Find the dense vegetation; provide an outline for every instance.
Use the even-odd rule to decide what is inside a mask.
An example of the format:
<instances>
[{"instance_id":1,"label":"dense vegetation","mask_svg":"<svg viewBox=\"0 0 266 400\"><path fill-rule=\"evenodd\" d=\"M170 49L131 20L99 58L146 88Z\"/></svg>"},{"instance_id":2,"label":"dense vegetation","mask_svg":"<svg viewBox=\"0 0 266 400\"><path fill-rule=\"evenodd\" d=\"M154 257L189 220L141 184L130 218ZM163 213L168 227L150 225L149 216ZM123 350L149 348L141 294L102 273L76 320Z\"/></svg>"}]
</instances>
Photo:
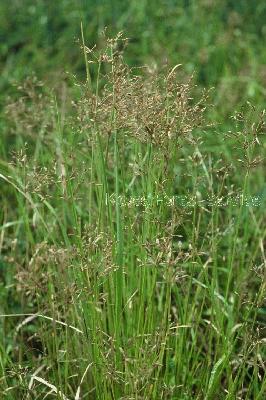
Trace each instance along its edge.
<instances>
[{"instance_id":1,"label":"dense vegetation","mask_svg":"<svg viewBox=\"0 0 266 400\"><path fill-rule=\"evenodd\" d=\"M0 397L4 399L174 399L179 400L202 399L264 399L266 394L265 335L266 318L265 289L266 247L265 124L266 6L264 2L199 0L195 1L78 1L62 0L58 2L14 0L0 2L1 131L0 146Z\"/></svg>"}]
</instances>

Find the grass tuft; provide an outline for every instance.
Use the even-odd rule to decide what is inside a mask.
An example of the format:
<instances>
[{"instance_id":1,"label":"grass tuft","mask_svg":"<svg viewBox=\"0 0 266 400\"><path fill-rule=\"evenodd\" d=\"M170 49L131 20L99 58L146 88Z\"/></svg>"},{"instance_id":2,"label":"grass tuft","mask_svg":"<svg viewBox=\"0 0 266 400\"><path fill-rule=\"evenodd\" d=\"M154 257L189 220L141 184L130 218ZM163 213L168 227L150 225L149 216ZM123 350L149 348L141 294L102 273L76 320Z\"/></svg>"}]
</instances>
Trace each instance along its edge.
<instances>
[{"instance_id":1,"label":"grass tuft","mask_svg":"<svg viewBox=\"0 0 266 400\"><path fill-rule=\"evenodd\" d=\"M115 38L106 40L107 47L89 49L85 45L82 25L82 41L87 73L85 83L76 81L75 93L63 84L61 90L51 91L34 77L16 89L21 95L6 105L6 134L9 138L1 165L2 200L0 238L1 262L10 273L5 274L2 286L0 368L1 395L6 399L56 398L61 399L183 399L263 399L265 394L265 242L265 197L261 191L265 184L265 114L248 104L229 121L230 131L225 132L208 120L207 112L211 106L208 91L198 91L192 78L185 79L178 65L157 71L149 67L135 68L128 66L123 56L127 41L120 32Z\"/></svg>"}]
</instances>

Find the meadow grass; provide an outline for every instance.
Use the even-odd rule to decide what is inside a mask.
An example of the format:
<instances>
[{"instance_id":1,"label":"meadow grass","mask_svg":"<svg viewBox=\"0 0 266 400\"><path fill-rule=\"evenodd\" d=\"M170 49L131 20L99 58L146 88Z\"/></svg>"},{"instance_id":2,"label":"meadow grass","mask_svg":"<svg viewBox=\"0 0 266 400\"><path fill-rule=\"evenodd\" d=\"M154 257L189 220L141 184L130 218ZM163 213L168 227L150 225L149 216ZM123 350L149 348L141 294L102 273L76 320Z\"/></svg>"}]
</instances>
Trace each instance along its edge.
<instances>
[{"instance_id":1,"label":"meadow grass","mask_svg":"<svg viewBox=\"0 0 266 400\"><path fill-rule=\"evenodd\" d=\"M229 131L208 121L209 93L196 88L192 78L186 79L178 66L165 66L161 72L151 67L133 68L124 63L122 50L126 41L120 33L115 39L107 39L105 48L91 50L82 43L87 74L85 83L76 82L75 91L63 83L53 92L35 78L26 79L6 106L6 119L1 151L1 225L0 238L1 260L3 266L0 363L1 396L6 399L181 399L264 399L266 386L265 371L265 198L264 194L265 114L248 103L231 117Z\"/></svg>"},{"instance_id":2,"label":"meadow grass","mask_svg":"<svg viewBox=\"0 0 266 400\"><path fill-rule=\"evenodd\" d=\"M0 67L2 71L0 78L0 99L10 91L10 84L14 79L21 81L34 70L38 75L52 81L54 86L65 70L76 73L81 79L84 72L84 65L76 42L80 42L80 21L83 21L86 43L90 48L96 43L101 46L101 37L99 33L107 27L108 35L113 36L119 31L124 30L130 39L130 48L126 55L127 62L131 65L163 65L167 60L175 65L181 63L185 72L190 75L195 72L197 83L206 87L215 86L215 119L225 123L232 110L242 104L247 99L265 108L265 70L266 56L265 45L266 31L265 27L266 9L264 0L249 1L245 0L234 1L230 0L219 1L213 0L161 0L157 1L119 0L106 1L82 0L63 0L56 2L25 0L21 1L14 0L0 2Z\"/></svg>"}]
</instances>

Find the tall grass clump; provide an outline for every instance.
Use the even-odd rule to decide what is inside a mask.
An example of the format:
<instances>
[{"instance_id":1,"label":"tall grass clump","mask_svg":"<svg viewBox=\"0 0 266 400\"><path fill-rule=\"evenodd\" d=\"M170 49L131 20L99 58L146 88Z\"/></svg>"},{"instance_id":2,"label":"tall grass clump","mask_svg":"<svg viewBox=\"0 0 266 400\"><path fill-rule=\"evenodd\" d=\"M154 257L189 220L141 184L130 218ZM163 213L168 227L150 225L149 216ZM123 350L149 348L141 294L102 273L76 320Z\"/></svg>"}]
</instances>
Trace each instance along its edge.
<instances>
[{"instance_id":1,"label":"tall grass clump","mask_svg":"<svg viewBox=\"0 0 266 400\"><path fill-rule=\"evenodd\" d=\"M209 106L209 92L198 93L191 79L181 79L180 66L166 67L161 71L149 67L131 68L123 61L123 49L126 41L120 34L114 39L108 39L104 50L89 49L82 43L87 73L86 81L69 88L65 81L50 91L34 77L26 80L6 106L6 129L2 137L1 166L2 197L0 243L3 282L1 292L1 396L6 399L155 399L264 399L266 386L265 373L265 239L265 160L265 113L256 111L249 103L233 115L229 133L208 123L205 111Z\"/></svg>"}]
</instances>

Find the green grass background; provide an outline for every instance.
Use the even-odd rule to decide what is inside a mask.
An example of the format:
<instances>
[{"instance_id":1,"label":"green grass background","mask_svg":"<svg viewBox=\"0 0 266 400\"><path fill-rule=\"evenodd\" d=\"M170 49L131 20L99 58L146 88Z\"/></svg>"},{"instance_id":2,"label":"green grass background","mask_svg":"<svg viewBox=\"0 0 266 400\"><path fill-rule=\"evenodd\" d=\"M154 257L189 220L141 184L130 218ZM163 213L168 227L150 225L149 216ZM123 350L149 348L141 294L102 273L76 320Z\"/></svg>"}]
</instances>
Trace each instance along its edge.
<instances>
[{"instance_id":1,"label":"green grass background","mask_svg":"<svg viewBox=\"0 0 266 400\"><path fill-rule=\"evenodd\" d=\"M79 47L74 43L80 36L80 21L83 21L86 42L90 47L97 43L100 32L107 26L110 36L121 30L125 31L125 35L131 39L127 55L128 61L133 65L151 64L155 62L160 65L167 59L173 64L180 63L184 66L186 72L191 73L195 72L199 83L207 87L214 85L217 89L217 103L222 104L221 111L228 111L227 104L239 104L247 98L261 104L265 96L265 74L266 55L265 47L266 27L265 23L266 9L265 3L259 0L252 2L246 0L232 1L199 0L195 1L124 1L84 1L86 0L52 2L27 0L19 1L1 2L0 9L1 28L0 32L1 80L1 93L13 78L21 79L34 70L39 74L46 76L59 70L68 70L82 74L84 66L80 57Z\"/></svg>"}]
</instances>

